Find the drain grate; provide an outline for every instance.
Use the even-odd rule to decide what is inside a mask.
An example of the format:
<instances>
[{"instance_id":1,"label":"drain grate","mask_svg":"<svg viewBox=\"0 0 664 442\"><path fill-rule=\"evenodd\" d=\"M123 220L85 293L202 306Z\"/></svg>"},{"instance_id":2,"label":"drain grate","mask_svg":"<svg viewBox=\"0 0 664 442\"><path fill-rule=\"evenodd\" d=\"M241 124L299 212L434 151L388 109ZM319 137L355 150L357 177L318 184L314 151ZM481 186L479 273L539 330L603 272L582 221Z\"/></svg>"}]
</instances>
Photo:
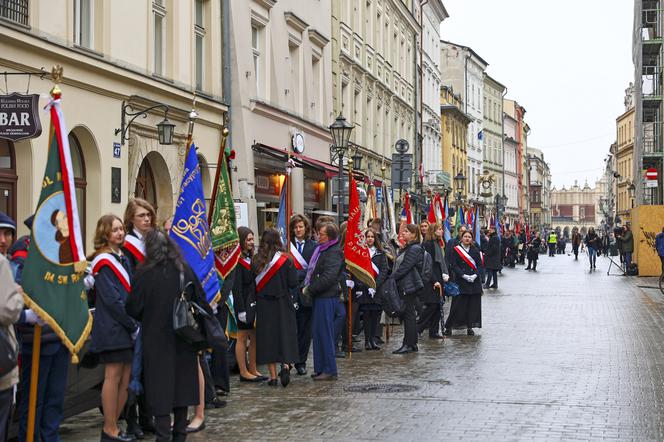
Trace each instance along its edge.
<instances>
[{"instance_id":1,"label":"drain grate","mask_svg":"<svg viewBox=\"0 0 664 442\"><path fill-rule=\"evenodd\" d=\"M344 388L345 392L368 393L391 393L408 392L415 391L420 389L420 387L414 385L402 384L362 384L358 385L352 385Z\"/></svg>"}]
</instances>

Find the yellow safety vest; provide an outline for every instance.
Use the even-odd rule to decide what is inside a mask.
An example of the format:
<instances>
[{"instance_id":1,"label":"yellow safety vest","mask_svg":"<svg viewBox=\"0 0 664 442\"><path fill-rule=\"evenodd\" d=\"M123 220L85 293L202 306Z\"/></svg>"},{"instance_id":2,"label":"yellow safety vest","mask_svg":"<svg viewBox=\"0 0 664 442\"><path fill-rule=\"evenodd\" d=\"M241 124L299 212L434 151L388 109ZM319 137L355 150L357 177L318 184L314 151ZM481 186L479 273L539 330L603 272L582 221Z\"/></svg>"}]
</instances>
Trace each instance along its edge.
<instances>
[{"instance_id":1,"label":"yellow safety vest","mask_svg":"<svg viewBox=\"0 0 664 442\"><path fill-rule=\"evenodd\" d=\"M557 235L555 233L551 233L548 240L548 243L557 243Z\"/></svg>"}]
</instances>

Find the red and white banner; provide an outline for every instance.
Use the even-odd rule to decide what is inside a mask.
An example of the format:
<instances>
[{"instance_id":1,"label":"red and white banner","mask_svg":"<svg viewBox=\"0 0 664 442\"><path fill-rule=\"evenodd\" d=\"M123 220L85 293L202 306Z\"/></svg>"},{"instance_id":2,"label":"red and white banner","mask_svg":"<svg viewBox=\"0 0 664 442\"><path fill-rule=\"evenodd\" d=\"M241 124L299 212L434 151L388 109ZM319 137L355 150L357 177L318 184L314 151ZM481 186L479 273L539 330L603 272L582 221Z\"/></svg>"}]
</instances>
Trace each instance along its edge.
<instances>
[{"instance_id":1,"label":"red and white banner","mask_svg":"<svg viewBox=\"0 0 664 442\"><path fill-rule=\"evenodd\" d=\"M99 253L93 260L91 265L92 269L92 275L95 276L99 273L100 269L104 266L108 266L112 270L127 292L131 292L131 284L129 275L126 270L117 259L111 253Z\"/></svg>"},{"instance_id":2,"label":"red and white banner","mask_svg":"<svg viewBox=\"0 0 664 442\"><path fill-rule=\"evenodd\" d=\"M355 178L351 174L349 189L349 212L344 250L345 261L349 271L355 278L372 288L375 288L375 279L372 270L372 264L370 252L365 242L365 238L361 226L361 214L358 190Z\"/></svg>"},{"instance_id":3,"label":"red and white banner","mask_svg":"<svg viewBox=\"0 0 664 442\"><path fill-rule=\"evenodd\" d=\"M288 259L288 256L280 252L276 252L273 258L270 262L261 273L257 275L255 279L257 292L262 290L267 282L272 278Z\"/></svg>"},{"instance_id":4,"label":"red and white banner","mask_svg":"<svg viewBox=\"0 0 664 442\"><path fill-rule=\"evenodd\" d=\"M145 260L146 253L145 250L145 242L142 240L128 233L125 237L125 242L124 247L135 257L138 262L143 263Z\"/></svg>"},{"instance_id":5,"label":"red and white banner","mask_svg":"<svg viewBox=\"0 0 664 442\"><path fill-rule=\"evenodd\" d=\"M477 265L473 258L469 255L461 245L456 245L455 250L459 255L469 266L475 270L477 270Z\"/></svg>"},{"instance_id":6,"label":"red and white banner","mask_svg":"<svg viewBox=\"0 0 664 442\"><path fill-rule=\"evenodd\" d=\"M294 262L295 268L299 270L308 270L308 264L307 262L297 249L297 247L291 241L290 246L290 253L293 258Z\"/></svg>"}]
</instances>

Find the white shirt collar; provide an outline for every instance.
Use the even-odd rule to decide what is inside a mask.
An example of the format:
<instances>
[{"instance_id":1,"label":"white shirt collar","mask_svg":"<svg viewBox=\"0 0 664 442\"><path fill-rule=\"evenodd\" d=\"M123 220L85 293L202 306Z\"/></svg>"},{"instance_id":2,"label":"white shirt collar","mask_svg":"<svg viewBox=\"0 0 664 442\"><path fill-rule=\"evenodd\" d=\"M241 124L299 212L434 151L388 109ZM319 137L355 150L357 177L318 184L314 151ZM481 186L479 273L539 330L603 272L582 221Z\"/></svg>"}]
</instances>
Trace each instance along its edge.
<instances>
[{"instance_id":1,"label":"white shirt collar","mask_svg":"<svg viewBox=\"0 0 664 442\"><path fill-rule=\"evenodd\" d=\"M142 241L144 241L144 238L142 234L135 228L133 230L134 235L139 239Z\"/></svg>"}]
</instances>

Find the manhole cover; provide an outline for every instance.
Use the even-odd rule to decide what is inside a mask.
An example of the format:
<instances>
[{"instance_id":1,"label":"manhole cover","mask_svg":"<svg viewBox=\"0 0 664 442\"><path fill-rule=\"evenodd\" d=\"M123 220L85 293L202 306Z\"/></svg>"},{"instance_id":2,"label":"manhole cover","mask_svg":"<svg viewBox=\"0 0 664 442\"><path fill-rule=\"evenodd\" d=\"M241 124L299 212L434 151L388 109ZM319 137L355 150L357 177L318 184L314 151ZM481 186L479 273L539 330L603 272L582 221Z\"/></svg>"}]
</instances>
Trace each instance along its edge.
<instances>
[{"instance_id":1,"label":"manhole cover","mask_svg":"<svg viewBox=\"0 0 664 442\"><path fill-rule=\"evenodd\" d=\"M392 393L416 391L421 388L413 385L403 384L363 384L361 385L356 385L348 386L343 389L348 392L367 393Z\"/></svg>"}]
</instances>

